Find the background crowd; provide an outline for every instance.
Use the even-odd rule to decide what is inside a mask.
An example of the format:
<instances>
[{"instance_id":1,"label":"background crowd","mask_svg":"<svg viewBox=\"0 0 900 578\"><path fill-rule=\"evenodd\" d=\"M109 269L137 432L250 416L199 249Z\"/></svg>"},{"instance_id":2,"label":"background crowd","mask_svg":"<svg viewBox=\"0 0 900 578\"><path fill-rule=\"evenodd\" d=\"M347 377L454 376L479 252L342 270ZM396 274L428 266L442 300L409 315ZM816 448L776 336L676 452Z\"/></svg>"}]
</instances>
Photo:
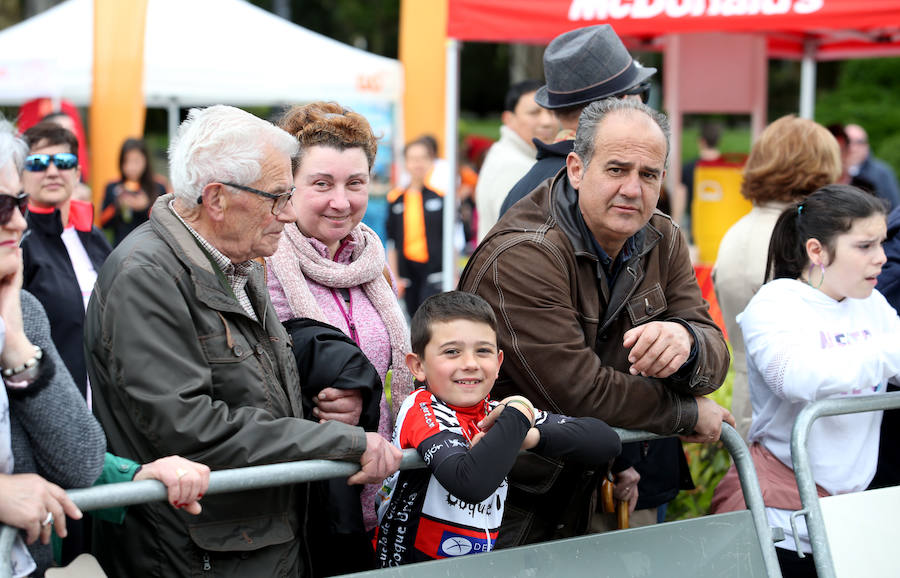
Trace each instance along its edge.
<instances>
[{"instance_id":1,"label":"background crowd","mask_svg":"<svg viewBox=\"0 0 900 578\"><path fill-rule=\"evenodd\" d=\"M472 142L464 167L447 167L427 134L404 147L405 176L389 194L385 240L364 222L378 140L365 117L339 104L319 102L288 108L274 124L222 104L191 111L169 148L169 180L155 175L145 142L131 138L121 145L120 179L108 185L99 209L83 199L78 138L51 117L18 134L9 122L0 123L0 433L0 521L25 530L14 548L14 575L42 574L51 564L50 529L63 539L58 564L90 550L108 575L182 575L211 570L227 575L330 575L453 555L437 537L447 531L475 552L615 529L622 520L596 503L604 483L637 526L664 522L669 501L693 484L681 442L717 442L723 422L735 425L750 444L771 523L788 530L788 513L799 508L788 446L792 422L803 405L821 398L882 393L900 372L897 274L900 195L891 169L870 154L864 129L855 124L828 127L789 115L772 122L754 143L744 169L741 193L754 207L723 237L713 275L733 357L693 274L689 234L693 174L669 196L663 188L671 137L667 117L647 106L653 69L634 60L610 26L592 26L561 34L544 51L544 81L524 81L509 87L497 143ZM827 418L812 437L813 472L824 496L895 482L893 452L894 418L875 413ZM203 498L211 470L313 458L353 460L362 468L352 478ZM87 523L63 490L132 479L157 479L168 487L169 504L147 504L98 515ZM472 252L454 293L440 294L442 245L445 196L438 171L458 171L463 253ZM815 576L807 536L777 545L784 576ZM733 471L721 483L714 510L743 508ZM678 437L620 445L609 425ZM429 469L399 474L400 449L416 448ZM707 397L724 383L734 359L732 412ZM718 128L702 131L701 162L718 159Z\"/></svg>"}]
</instances>

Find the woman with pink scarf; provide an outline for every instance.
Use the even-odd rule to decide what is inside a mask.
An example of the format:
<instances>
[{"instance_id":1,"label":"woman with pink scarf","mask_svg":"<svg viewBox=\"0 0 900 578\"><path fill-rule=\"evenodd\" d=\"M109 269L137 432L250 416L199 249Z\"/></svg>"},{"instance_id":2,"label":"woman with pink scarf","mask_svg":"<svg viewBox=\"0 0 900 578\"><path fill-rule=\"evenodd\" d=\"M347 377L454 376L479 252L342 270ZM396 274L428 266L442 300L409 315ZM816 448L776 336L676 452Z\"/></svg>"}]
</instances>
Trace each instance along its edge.
<instances>
[{"instance_id":1,"label":"woman with pink scarf","mask_svg":"<svg viewBox=\"0 0 900 578\"><path fill-rule=\"evenodd\" d=\"M405 356L410 350L408 326L395 294L382 243L377 234L361 221L367 207L370 173L378 146L367 119L334 103L319 102L290 108L279 125L299 139L300 151L294 170L295 193L292 200L298 218L296 224L285 227L277 252L266 260L270 297L281 322L296 318L307 318L339 328L360 347L383 381L392 369L391 394L393 408L398 408L412 390L413 378L405 364ZM348 531L348 524L323 508L323 519L310 521L309 539L314 575L332 575L375 567L373 550L367 536L377 525L373 498L378 488L365 487L361 497L363 532ZM363 411L361 390L327 387L317 394L310 419L336 419L356 426ZM378 432L390 441L393 414L381 392Z\"/></svg>"}]
</instances>

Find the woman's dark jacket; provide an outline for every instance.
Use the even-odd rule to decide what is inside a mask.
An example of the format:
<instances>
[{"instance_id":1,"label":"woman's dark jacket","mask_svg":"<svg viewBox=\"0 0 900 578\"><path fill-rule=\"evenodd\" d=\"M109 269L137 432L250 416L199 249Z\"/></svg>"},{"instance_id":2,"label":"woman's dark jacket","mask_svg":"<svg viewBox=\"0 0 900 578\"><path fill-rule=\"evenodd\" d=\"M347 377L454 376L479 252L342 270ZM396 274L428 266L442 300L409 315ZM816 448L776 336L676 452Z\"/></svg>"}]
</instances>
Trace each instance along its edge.
<instances>
[{"instance_id":1,"label":"woman's dark jacket","mask_svg":"<svg viewBox=\"0 0 900 578\"><path fill-rule=\"evenodd\" d=\"M31 293L41 302L49 318L52 339L82 396L86 397L87 371L84 359L83 341L85 310L82 293L70 257L62 238L63 227L59 209L47 214L29 212L26 217L28 230L21 244L23 255L23 288ZM77 233L96 271L99 272L112 249L102 232L94 226L89 231L78 230Z\"/></svg>"},{"instance_id":2,"label":"woman's dark jacket","mask_svg":"<svg viewBox=\"0 0 900 578\"><path fill-rule=\"evenodd\" d=\"M363 408L358 425L367 431L375 432L379 423L381 379L376 369L355 342L339 329L328 324L306 318L297 318L283 322L291 339L300 377L304 416L308 419L316 420L312 413L315 396L324 389L330 387L344 390L360 389L363 399ZM365 529L360 503L361 486L348 486L344 478L311 483L308 515L311 525L317 525L312 531L333 534L345 534L364 533ZM327 523L327 527L322 527L323 522Z\"/></svg>"}]
</instances>

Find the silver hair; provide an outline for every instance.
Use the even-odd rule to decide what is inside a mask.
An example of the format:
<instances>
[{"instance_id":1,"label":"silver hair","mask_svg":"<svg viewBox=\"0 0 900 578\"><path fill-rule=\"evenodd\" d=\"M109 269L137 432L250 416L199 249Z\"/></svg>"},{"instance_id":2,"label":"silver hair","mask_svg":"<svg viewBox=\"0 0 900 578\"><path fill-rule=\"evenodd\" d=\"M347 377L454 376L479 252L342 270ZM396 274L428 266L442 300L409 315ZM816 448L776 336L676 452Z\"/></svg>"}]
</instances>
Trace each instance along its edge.
<instances>
[{"instance_id":1,"label":"silver hair","mask_svg":"<svg viewBox=\"0 0 900 578\"><path fill-rule=\"evenodd\" d=\"M5 166L8 162L12 162L16 168L17 172L21 173L24 167L24 161L29 149L26 143L19 135L13 124L0 115L0 167Z\"/></svg>"},{"instance_id":2,"label":"silver hair","mask_svg":"<svg viewBox=\"0 0 900 578\"><path fill-rule=\"evenodd\" d=\"M666 115L657 111L635 99L625 99L613 97L591 103L585 107L580 116L576 133L574 151L582 161L586 169L593 157L597 127L609 114L627 111L639 112L647 115L657 124L663 133L666 143L665 165L668 161L671 133L671 129Z\"/></svg>"},{"instance_id":3,"label":"silver hair","mask_svg":"<svg viewBox=\"0 0 900 578\"><path fill-rule=\"evenodd\" d=\"M292 158L298 153L299 144L292 135L270 123L240 109L223 105L190 109L187 119L180 125L177 135L169 147L170 177L175 195L187 207L194 207L205 186L211 183L225 181L248 185L259 179L261 175L261 166L267 146Z\"/></svg>"}]
</instances>

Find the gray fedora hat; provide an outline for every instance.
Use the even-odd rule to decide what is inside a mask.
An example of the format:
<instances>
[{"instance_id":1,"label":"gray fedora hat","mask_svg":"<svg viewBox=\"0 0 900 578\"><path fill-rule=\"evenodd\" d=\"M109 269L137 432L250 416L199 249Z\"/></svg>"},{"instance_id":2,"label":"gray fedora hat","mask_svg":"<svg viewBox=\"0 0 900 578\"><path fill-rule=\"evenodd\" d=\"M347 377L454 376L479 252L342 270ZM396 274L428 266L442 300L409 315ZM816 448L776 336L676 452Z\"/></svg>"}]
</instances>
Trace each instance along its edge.
<instances>
[{"instance_id":1,"label":"gray fedora hat","mask_svg":"<svg viewBox=\"0 0 900 578\"><path fill-rule=\"evenodd\" d=\"M546 49L543 57L544 71L547 83L536 92L535 101L544 108L555 109L588 103L622 93L637 86L655 73L656 69L637 65L611 26L606 24L586 27L567 32L553 39Z\"/></svg>"}]
</instances>

